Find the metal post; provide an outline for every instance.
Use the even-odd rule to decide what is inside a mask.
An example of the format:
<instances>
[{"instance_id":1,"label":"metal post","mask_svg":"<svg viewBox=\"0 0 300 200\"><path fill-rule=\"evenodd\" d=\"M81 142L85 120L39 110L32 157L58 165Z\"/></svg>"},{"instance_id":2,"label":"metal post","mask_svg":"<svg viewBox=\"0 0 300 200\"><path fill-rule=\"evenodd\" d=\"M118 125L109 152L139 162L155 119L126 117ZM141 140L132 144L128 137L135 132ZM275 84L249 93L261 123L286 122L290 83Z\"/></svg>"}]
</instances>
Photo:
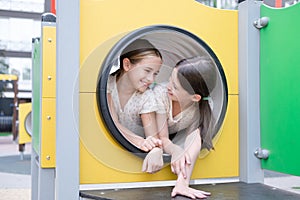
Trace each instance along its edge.
<instances>
[{"instance_id":1,"label":"metal post","mask_svg":"<svg viewBox=\"0 0 300 200\"><path fill-rule=\"evenodd\" d=\"M260 97L259 93L260 89L259 73L260 43L260 35L259 30L253 25L254 21L260 18L260 8L261 2L259 1L248 0L239 4L239 114L240 120L239 124L240 130L239 129L240 137L240 181L248 183L262 183L264 178L263 171L261 168L260 160L255 157L254 153L257 147L260 147Z\"/></svg>"},{"instance_id":2,"label":"metal post","mask_svg":"<svg viewBox=\"0 0 300 200\"><path fill-rule=\"evenodd\" d=\"M39 168L38 161L35 159L39 156L38 155L34 149L32 144L31 155L31 200L38 200L38 187L39 189L38 180ZM32 140L34 139L32 136ZM32 143L33 145L33 142Z\"/></svg>"},{"instance_id":3,"label":"metal post","mask_svg":"<svg viewBox=\"0 0 300 200\"><path fill-rule=\"evenodd\" d=\"M78 122L79 102L78 98L79 96L78 82L79 68L79 0L69 0L64 1L57 1L57 45L56 49L57 63L56 72L57 76L56 89L56 200L79 199L79 132L78 134L79 126Z\"/></svg>"}]
</instances>

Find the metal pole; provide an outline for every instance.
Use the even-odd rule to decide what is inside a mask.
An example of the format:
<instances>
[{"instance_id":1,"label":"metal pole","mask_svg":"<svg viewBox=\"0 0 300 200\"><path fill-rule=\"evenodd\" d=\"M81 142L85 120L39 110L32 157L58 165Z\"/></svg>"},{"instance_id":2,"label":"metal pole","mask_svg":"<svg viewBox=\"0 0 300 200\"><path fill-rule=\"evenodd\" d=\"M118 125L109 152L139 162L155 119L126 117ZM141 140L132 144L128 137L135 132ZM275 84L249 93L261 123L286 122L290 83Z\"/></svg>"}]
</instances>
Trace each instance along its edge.
<instances>
[{"instance_id":1,"label":"metal pole","mask_svg":"<svg viewBox=\"0 0 300 200\"><path fill-rule=\"evenodd\" d=\"M56 47L57 58L56 75L57 73L56 92L56 200L79 199L79 136L78 129L79 125L77 124L79 108L78 76L79 72L79 0L67 0L65 1L57 1L57 49Z\"/></svg>"},{"instance_id":2,"label":"metal pole","mask_svg":"<svg viewBox=\"0 0 300 200\"><path fill-rule=\"evenodd\" d=\"M239 105L240 149L240 181L248 183L262 183L264 178L263 171L261 168L260 160L255 157L254 153L257 148L260 147L260 94L259 96L260 88L259 73L260 59L260 37L259 30L253 25L254 21L260 18L260 8L261 2L259 1L248 0L239 4Z\"/></svg>"}]
</instances>

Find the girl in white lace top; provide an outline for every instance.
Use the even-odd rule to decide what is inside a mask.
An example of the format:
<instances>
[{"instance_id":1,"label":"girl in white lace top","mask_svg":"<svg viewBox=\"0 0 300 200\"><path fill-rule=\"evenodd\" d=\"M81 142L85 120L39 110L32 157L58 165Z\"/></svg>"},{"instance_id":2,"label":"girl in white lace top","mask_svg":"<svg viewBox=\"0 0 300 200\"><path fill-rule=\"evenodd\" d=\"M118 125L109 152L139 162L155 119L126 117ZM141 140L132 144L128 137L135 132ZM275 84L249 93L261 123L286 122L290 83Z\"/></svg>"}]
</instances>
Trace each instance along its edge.
<instances>
[{"instance_id":1,"label":"girl in white lace top","mask_svg":"<svg viewBox=\"0 0 300 200\"><path fill-rule=\"evenodd\" d=\"M149 41L142 39L137 39L127 46L122 52L120 59L120 69L113 73L109 78L107 88L107 96L110 112L115 124L126 139L134 145L142 150L147 152L151 150L155 147L161 146L161 140L158 139L157 133L157 128L155 118L155 113L157 110L156 102L152 91L148 88L153 82L162 64L162 57L160 53Z\"/></svg>"},{"instance_id":2,"label":"girl in white lace top","mask_svg":"<svg viewBox=\"0 0 300 200\"><path fill-rule=\"evenodd\" d=\"M206 198L210 193L194 189L189 187L189 183L193 169L201 148L213 149L212 140L213 121L212 111L208 101L211 89L215 86L216 78L215 66L212 59L204 57L192 57L194 58L185 59L178 62L172 72L171 76L167 85L157 85L154 89L158 105L158 109L156 117L159 130L159 136L163 144L163 151L171 155L171 171L177 175L176 184L171 193L172 197L179 195L187 196L193 199L200 198ZM163 167L162 159L157 159L163 156L155 152L150 152L144 160L144 171L151 173L158 171L160 166Z\"/></svg>"}]
</instances>

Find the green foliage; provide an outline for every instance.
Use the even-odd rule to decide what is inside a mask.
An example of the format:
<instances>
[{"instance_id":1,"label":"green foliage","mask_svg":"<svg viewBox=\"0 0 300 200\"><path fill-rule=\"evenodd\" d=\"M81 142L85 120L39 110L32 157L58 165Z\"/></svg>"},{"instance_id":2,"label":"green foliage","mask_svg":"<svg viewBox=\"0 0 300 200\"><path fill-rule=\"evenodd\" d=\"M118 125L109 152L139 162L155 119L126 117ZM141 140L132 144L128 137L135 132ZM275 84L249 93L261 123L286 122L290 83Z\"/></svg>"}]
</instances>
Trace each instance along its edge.
<instances>
[{"instance_id":1,"label":"green foliage","mask_svg":"<svg viewBox=\"0 0 300 200\"><path fill-rule=\"evenodd\" d=\"M7 74L8 72L9 65L6 63L5 58L3 52L0 52L0 74Z\"/></svg>"}]
</instances>

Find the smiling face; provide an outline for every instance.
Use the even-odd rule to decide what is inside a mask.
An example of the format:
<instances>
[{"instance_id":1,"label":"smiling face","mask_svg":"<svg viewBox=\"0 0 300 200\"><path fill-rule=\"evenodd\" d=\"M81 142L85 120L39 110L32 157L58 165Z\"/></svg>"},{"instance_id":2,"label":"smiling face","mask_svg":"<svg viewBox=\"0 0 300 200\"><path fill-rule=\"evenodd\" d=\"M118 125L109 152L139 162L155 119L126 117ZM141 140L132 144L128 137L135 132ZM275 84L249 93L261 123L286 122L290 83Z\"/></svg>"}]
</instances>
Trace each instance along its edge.
<instances>
[{"instance_id":1,"label":"smiling face","mask_svg":"<svg viewBox=\"0 0 300 200\"><path fill-rule=\"evenodd\" d=\"M145 56L145 57L135 64L131 63L129 59L124 59L123 62L124 69L127 73L128 79L132 87L136 90L140 92L144 92L155 80L155 79L159 72L159 70L162 64L162 62L161 58L157 56L149 55L150 56Z\"/></svg>"},{"instance_id":2,"label":"smiling face","mask_svg":"<svg viewBox=\"0 0 300 200\"><path fill-rule=\"evenodd\" d=\"M177 101L181 104L183 105L187 105L193 102L194 100L194 96L195 95L191 94L184 89L180 83L178 77L178 71L175 67L170 77L169 82L167 87L169 96L172 101Z\"/></svg>"}]
</instances>

